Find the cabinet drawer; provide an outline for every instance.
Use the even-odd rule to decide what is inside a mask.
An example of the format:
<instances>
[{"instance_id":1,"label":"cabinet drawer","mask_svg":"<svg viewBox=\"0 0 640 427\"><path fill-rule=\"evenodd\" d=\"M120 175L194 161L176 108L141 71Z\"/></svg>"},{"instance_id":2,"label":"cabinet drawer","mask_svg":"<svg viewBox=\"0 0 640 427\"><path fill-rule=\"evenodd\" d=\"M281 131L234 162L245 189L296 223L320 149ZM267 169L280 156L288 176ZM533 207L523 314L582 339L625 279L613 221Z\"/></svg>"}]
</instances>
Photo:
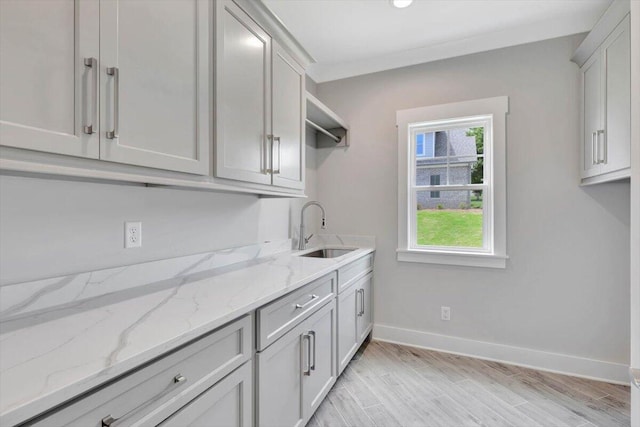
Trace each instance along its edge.
<instances>
[{"instance_id":1,"label":"cabinet drawer","mask_svg":"<svg viewBox=\"0 0 640 427\"><path fill-rule=\"evenodd\" d=\"M110 426L129 426L156 425L252 357L252 327L251 316L246 316L238 320L146 365L134 372L114 381L98 390L74 401L56 412L36 420L33 425L41 426L64 425L93 427Z\"/></svg>"},{"instance_id":2,"label":"cabinet drawer","mask_svg":"<svg viewBox=\"0 0 640 427\"><path fill-rule=\"evenodd\" d=\"M338 270L338 294L351 285L359 278L373 269L373 254L369 254L343 267Z\"/></svg>"},{"instance_id":3,"label":"cabinet drawer","mask_svg":"<svg viewBox=\"0 0 640 427\"><path fill-rule=\"evenodd\" d=\"M331 273L257 310L258 331L257 338L257 347L260 352L329 300L335 295L336 273Z\"/></svg>"},{"instance_id":4,"label":"cabinet drawer","mask_svg":"<svg viewBox=\"0 0 640 427\"><path fill-rule=\"evenodd\" d=\"M250 427L253 423L252 386L253 380L252 363L247 363L209 389L162 423L158 427L181 427L196 426L219 427Z\"/></svg>"}]
</instances>

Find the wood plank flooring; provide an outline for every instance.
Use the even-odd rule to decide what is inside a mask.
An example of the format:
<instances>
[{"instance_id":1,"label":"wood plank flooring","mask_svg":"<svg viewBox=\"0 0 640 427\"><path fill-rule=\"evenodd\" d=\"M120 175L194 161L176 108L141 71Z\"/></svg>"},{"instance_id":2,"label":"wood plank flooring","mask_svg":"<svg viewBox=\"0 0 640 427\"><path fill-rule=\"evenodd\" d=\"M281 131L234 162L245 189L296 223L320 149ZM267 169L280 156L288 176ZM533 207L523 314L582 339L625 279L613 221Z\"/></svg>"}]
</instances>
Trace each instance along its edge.
<instances>
[{"instance_id":1,"label":"wood plank flooring","mask_svg":"<svg viewBox=\"0 0 640 427\"><path fill-rule=\"evenodd\" d=\"M630 426L630 391L628 387L550 373L466 357L374 341L361 348L309 422L307 427L423 426L432 427L484 426L557 427Z\"/></svg>"}]
</instances>

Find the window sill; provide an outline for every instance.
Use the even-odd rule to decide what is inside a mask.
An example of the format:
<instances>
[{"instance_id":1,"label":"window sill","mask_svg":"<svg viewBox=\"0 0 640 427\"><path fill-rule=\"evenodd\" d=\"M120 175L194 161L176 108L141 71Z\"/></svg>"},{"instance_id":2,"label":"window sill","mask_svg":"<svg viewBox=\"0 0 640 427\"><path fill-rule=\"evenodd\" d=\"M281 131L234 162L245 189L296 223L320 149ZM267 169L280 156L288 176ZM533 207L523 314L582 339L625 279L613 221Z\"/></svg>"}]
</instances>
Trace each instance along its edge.
<instances>
[{"instance_id":1,"label":"window sill","mask_svg":"<svg viewBox=\"0 0 640 427\"><path fill-rule=\"evenodd\" d=\"M505 269L508 256L504 255L488 254L438 251L399 249L397 249L397 260L403 262L425 263L463 266L488 268Z\"/></svg>"}]
</instances>

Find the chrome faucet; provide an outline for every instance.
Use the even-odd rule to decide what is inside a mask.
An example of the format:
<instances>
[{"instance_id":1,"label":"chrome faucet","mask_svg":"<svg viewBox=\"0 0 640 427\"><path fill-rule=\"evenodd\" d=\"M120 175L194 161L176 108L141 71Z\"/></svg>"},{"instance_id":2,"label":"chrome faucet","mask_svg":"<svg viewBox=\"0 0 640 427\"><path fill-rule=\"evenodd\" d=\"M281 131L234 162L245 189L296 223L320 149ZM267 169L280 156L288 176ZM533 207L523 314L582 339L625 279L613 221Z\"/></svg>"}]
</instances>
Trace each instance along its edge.
<instances>
[{"instance_id":1,"label":"chrome faucet","mask_svg":"<svg viewBox=\"0 0 640 427\"><path fill-rule=\"evenodd\" d=\"M307 237L304 236L305 231L304 218L304 213L307 207L314 205L317 206L321 209L322 213L322 219L321 228L326 230L326 221L325 210L323 206L319 202L315 201L310 201L305 204L302 208L301 212L300 225L299 241L298 250L305 250L307 244L313 235L313 233Z\"/></svg>"}]
</instances>

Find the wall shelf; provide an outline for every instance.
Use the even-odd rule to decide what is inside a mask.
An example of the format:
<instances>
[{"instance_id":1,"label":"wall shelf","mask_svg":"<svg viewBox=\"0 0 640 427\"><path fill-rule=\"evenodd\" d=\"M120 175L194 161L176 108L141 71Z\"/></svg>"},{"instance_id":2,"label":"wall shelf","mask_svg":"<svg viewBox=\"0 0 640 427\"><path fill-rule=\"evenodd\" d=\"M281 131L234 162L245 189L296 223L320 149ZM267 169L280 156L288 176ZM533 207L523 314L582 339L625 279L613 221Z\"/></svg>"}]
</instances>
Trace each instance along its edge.
<instances>
[{"instance_id":1,"label":"wall shelf","mask_svg":"<svg viewBox=\"0 0 640 427\"><path fill-rule=\"evenodd\" d=\"M307 110L306 125L317 132L317 147L321 148L328 147L344 147L349 146L349 140L348 135L349 127L346 122L313 95L307 92L306 105Z\"/></svg>"}]
</instances>

